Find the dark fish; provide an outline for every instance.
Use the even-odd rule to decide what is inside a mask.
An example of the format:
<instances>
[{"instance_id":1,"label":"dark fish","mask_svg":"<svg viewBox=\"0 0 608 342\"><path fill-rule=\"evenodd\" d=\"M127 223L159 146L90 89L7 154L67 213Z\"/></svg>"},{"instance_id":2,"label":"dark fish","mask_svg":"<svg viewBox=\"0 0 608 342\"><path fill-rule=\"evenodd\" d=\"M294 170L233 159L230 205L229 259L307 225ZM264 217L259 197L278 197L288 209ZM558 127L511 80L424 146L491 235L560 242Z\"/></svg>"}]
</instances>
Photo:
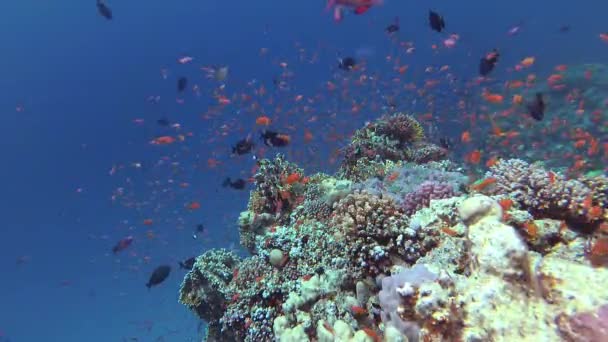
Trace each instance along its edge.
<instances>
[{"instance_id":1,"label":"dark fish","mask_svg":"<svg viewBox=\"0 0 608 342\"><path fill-rule=\"evenodd\" d=\"M437 13L431 10L429 12L429 24L431 28L435 31L440 32L445 28L445 23L444 18Z\"/></svg>"},{"instance_id":2,"label":"dark fish","mask_svg":"<svg viewBox=\"0 0 608 342\"><path fill-rule=\"evenodd\" d=\"M571 26L569 25L564 25L560 26L560 27L558 31L560 33L567 33L571 30Z\"/></svg>"},{"instance_id":3,"label":"dark fish","mask_svg":"<svg viewBox=\"0 0 608 342\"><path fill-rule=\"evenodd\" d=\"M264 142L265 145L271 147L284 147L288 145L290 141L290 137L287 135L272 131L265 131L261 133L261 138Z\"/></svg>"},{"instance_id":4,"label":"dark fish","mask_svg":"<svg viewBox=\"0 0 608 342\"><path fill-rule=\"evenodd\" d=\"M205 232L205 228L203 224L198 224L196 227L196 229L192 236L194 238L192 239L197 239L198 237L197 233L203 233Z\"/></svg>"},{"instance_id":5,"label":"dark fish","mask_svg":"<svg viewBox=\"0 0 608 342\"><path fill-rule=\"evenodd\" d=\"M170 125L170 124L169 120L165 118L160 118L162 119L158 119L157 122L159 125L165 127Z\"/></svg>"},{"instance_id":6,"label":"dark fish","mask_svg":"<svg viewBox=\"0 0 608 342\"><path fill-rule=\"evenodd\" d=\"M234 189L240 190L244 189L246 185L246 181L245 180L240 178L234 181L232 181L230 177L227 177L224 181L222 185L224 187L230 187Z\"/></svg>"},{"instance_id":7,"label":"dark fish","mask_svg":"<svg viewBox=\"0 0 608 342\"><path fill-rule=\"evenodd\" d=\"M439 139L440 145L442 147L445 149L450 150L453 146L453 141L451 138L447 137L443 137Z\"/></svg>"},{"instance_id":8,"label":"dark fish","mask_svg":"<svg viewBox=\"0 0 608 342\"><path fill-rule=\"evenodd\" d=\"M133 236L128 236L117 242L117 244L112 248L112 252L115 254L124 250L129 247L132 243L134 239Z\"/></svg>"},{"instance_id":9,"label":"dark fish","mask_svg":"<svg viewBox=\"0 0 608 342\"><path fill-rule=\"evenodd\" d=\"M161 284L162 282L166 280L170 273L171 269L172 268L168 265L161 265L155 269L151 275L147 284L146 285L149 289L154 286Z\"/></svg>"},{"instance_id":10,"label":"dark fish","mask_svg":"<svg viewBox=\"0 0 608 342\"><path fill-rule=\"evenodd\" d=\"M178 92L183 92L186 88L188 83L188 79L185 77L180 77L177 82L177 88Z\"/></svg>"},{"instance_id":11,"label":"dark fish","mask_svg":"<svg viewBox=\"0 0 608 342\"><path fill-rule=\"evenodd\" d=\"M481 76L487 76L494 68L497 62L500 55L497 49L493 49L493 50L480 60L479 68L479 72Z\"/></svg>"},{"instance_id":12,"label":"dark fish","mask_svg":"<svg viewBox=\"0 0 608 342\"><path fill-rule=\"evenodd\" d=\"M241 155L245 154L250 153L255 146L255 144L251 141L249 137L248 137L237 142L235 146L232 149L233 154Z\"/></svg>"},{"instance_id":13,"label":"dark fish","mask_svg":"<svg viewBox=\"0 0 608 342\"><path fill-rule=\"evenodd\" d=\"M355 68L357 63L355 59L351 57L344 57L346 58L342 58L338 59L338 68L342 69L343 70L349 71Z\"/></svg>"},{"instance_id":14,"label":"dark fish","mask_svg":"<svg viewBox=\"0 0 608 342\"><path fill-rule=\"evenodd\" d=\"M203 224L198 224L196 227L196 231L199 233L203 233L205 230L205 228Z\"/></svg>"},{"instance_id":15,"label":"dark fish","mask_svg":"<svg viewBox=\"0 0 608 342\"><path fill-rule=\"evenodd\" d=\"M180 268L187 270L191 270L193 267L196 260L196 257L192 257L180 262L179 263Z\"/></svg>"},{"instance_id":16,"label":"dark fish","mask_svg":"<svg viewBox=\"0 0 608 342\"><path fill-rule=\"evenodd\" d=\"M97 2L96 3L99 14L108 20L112 20L113 18L112 12L110 8L101 0L97 0Z\"/></svg>"},{"instance_id":17,"label":"dark fish","mask_svg":"<svg viewBox=\"0 0 608 342\"><path fill-rule=\"evenodd\" d=\"M386 32L390 34L397 32L400 28L399 23L399 19L400 18L396 17L393 24L388 25L385 29Z\"/></svg>"},{"instance_id":18,"label":"dark fish","mask_svg":"<svg viewBox=\"0 0 608 342\"><path fill-rule=\"evenodd\" d=\"M536 93L535 98L533 101L527 104L527 108L530 116L535 119L535 120L540 121L544 118L545 104L542 93L538 92L540 93Z\"/></svg>"}]
</instances>

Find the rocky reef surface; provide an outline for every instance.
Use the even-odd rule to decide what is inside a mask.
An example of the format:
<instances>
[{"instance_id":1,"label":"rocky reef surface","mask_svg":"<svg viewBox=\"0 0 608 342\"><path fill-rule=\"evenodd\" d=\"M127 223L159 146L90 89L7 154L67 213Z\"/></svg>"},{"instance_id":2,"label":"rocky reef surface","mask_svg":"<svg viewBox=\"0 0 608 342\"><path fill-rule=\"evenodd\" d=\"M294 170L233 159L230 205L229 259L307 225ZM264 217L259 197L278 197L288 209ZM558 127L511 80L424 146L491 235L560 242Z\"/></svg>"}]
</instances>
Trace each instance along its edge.
<instances>
[{"instance_id":1,"label":"rocky reef surface","mask_svg":"<svg viewBox=\"0 0 608 342\"><path fill-rule=\"evenodd\" d=\"M304 171L281 156L261 161L247 209L238 219L241 243L252 255L244 259L225 249L210 250L199 256L180 288L180 301L208 324L206 341L528 341L608 341L608 203L608 182L606 176L572 179L521 160L501 160L489 169L484 179L469 185L463 170L445 158L447 152L426 140L419 124L409 115L398 113L369 124L355 134L338 173L334 176L324 174L304 175Z\"/></svg>"}]
</instances>

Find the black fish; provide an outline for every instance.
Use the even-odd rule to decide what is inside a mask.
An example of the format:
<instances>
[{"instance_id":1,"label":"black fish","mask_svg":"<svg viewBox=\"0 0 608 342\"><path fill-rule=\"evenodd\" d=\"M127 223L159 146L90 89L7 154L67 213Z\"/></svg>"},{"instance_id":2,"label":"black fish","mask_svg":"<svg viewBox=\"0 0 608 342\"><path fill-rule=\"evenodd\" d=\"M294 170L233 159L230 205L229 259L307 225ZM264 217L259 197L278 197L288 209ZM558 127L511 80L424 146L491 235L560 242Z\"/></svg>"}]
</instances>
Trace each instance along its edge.
<instances>
[{"instance_id":1,"label":"black fish","mask_svg":"<svg viewBox=\"0 0 608 342\"><path fill-rule=\"evenodd\" d=\"M538 92L540 93L536 93L535 98L533 101L527 104L527 108L530 116L535 119L535 120L540 121L542 120L544 116L545 107L545 102L544 102L542 93Z\"/></svg>"},{"instance_id":2,"label":"black fish","mask_svg":"<svg viewBox=\"0 0 608 342\"><path fill-rule=\"evenodd\" d=\"M567 33L571 30L571 26L569 25L564 25L560 26L560 27L558 31L560 33Z\"/></svg>"},{"instance_id":3,"label":"black fish","mask_svg":"<svg viewBox=\"0 0 608 342\"><path fill-rule=\"evenodd\" d=\"M444 18L437 13L431 10L429 12L429 24L431 28L435 31L440 32L445 28L445 23Z\"/></svg>"},{"instance_id":4,"label":"black fish","mask_svg":"<svg viewBox=\"0 0 608 342\"><path fill-rule=\"evenodd\" d=\"M497 62L500 55L499 54L497 49L493 49L493 50L480 60L479 68L479 72L481 76L486 76L494 69L495 65Z\"/></svg>"},{"instance_id":5,"label":"black fish","mask_svg":"<svg viewBox=\"0 0 608 342\"><path fill-rule=\"evenodd\" d=\"M390 34L397 32L400 28L399 23L399 19L400 18L396 17L393 24L388 25L385 29L386 32Z\"/></svg>"},{"instance_id":6,"label":"black fish","mask_svg":"<svg viewBox=\"0 0 608 342\"><path fill-rule=\"evenodd\" d=\"M196 260L196 257L192 257L180 262L179 263L180 268L187 270L191 270L193 267Z\"/></svg>"},{"instance_id":7,"label":"black fish","mask_svg":"<svg viewBox=\"0 0 608 342\"><path fill-rule=\"evenodd\" d=\"M149 289L154 286L161 284L162 282L166 280L170 273L171 269L172 268L168 265L161 265L156 268L151 275L148 282L145 286Z\"/></svg>"},{"instance_id":8,"label":"black fish","mask_svg":"<svg viewBox=\"0 0 608 342\"><path fill-rule=\"evenodd\" d=\"M196 231L200 233L203 233L205 230L205 228L203 224L198 224L196 227Z\"/></svg>"},{"instance_id":9,"label":"black fish","mask_svg":"<svg viewBox=\"0 0 608 342\"><path fill-rule=\"evenodd\" d=\"M240 178L234 181L232 181L230 177L227 177L224 181L222 185L224 187L230 187L234 189L240 190L244 189L246 185L246 181L245 180Z\"/></svg>"},{"instance_id":10,"label":"black fish","mask_svg":"<svg viewBox=\"0 0 608 342\"><path fill-rule=\"evenodd\" d=\"M232 149L233 154L241 155L246 154L251 152L255 145L248 137L237 142L235 146Z\"/></svg>"},{"instance_id":11,"label":"black fish","mask_svg":"<svg viewBox=\"0 0 608 342\"><path fill-rule=\"evenodd\" d=\"M99 14L108 20L112 20L113 18L112 12L110 8L101 0L97 0L97 2L96 3Z\"/></svg>"},{"instance_id":12,"label":"black fish","mask_svg":"<svg viewBox=\"0 0 608 342\"><path fill-rule=\"evenodd\" d=\"M165 118L160 118L162 119L158 119L157 122L159 125L165 127L170 125L170 124L169 120Z\"/></svg>"},{"instance_id":13,"label":"black fish","mask_svg":"<svg viewBox=\"0 0 608 342\"><path fill-rule=\"evenodd\" d=\"M439 139L440 146L447 150L450 150L453 146L453 141L451 138L447 137L443 137Z\"/></svg>"},{"instance_id":14,"label":"black fish","mask_svg":"<svg viewBox=\"0 0 608 342\"><path fill-rule=\"evenodd\" d=\"M355 68L357 63L355 59L351 57L344 57L346 58L342 58L338 59L338 68L342 69L343 70L349 71Z\"/></svg>"},{"instance_id":15,"label":"black fish","mask_svg":"<svg viewBox=\"0 0 608 342\"><path fill-rule=\"evenodd\" d=\"M186 88L188 83L188 79L185 77L180 77L177 82L177 88L178 92L183 92Z\"/></svg>"},{"instance_id":16,"label":"black fish","mask_svg":"<svg viewBox=\"0 0 608 342\"><path fill-rule=\"evenodd\" d=\"M271 147L283 147L288 145L290 141L290 137L287 135L278 133L278 132L269 131L265 131L261 133L261 138L264 142L265 145Z\"/></svg>"}]
</instances>

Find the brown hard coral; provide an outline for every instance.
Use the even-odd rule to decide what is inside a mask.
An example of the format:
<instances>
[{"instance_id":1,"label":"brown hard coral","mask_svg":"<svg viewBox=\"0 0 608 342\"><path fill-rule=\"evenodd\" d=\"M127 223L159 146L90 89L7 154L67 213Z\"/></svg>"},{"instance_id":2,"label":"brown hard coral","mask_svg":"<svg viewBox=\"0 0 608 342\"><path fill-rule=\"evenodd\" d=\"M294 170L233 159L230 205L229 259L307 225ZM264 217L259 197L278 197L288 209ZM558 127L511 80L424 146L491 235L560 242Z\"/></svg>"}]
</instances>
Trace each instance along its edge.
<instances>
[{"instance_id":1,"label":"brown hard coral","mask_svg":"<svg viewBox=\"0 0 608 342\"><path fill-rule=\"evenodd\" d=\"M419 122L412 116L401 113L396 113L392 115L385 115L373 122L369 123L361 129L356 131L351 142L344 150L344 158L339 173L345 178L353 180L361 180L374 175L369 173L375 171L379 172L384 168L376 164L382 164L389 161L396 162L403 161L407 162L424 163L441 160L446 157L446 151L438 146L426 141L423 129Z\"/></svg>"}]
</instances>

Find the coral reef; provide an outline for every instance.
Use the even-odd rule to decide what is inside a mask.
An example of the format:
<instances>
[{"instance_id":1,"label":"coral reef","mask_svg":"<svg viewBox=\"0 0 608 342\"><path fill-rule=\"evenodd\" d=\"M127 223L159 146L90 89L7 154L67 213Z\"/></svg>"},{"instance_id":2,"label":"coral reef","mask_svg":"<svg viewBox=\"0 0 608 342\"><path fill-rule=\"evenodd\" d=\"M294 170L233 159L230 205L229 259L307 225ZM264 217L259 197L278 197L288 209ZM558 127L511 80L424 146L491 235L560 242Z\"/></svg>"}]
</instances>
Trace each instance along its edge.
<instances>
[{"instance_id":1,"label":"coral reef","mask_svg":"<svg viewBox=\"0 0 608 342\"><path fill-rule=\"evenodd\" d=\"M516 159L498 161L486 174L486 178L495 181L493 186L487 187L484 192L490 194L506 194L525 209L538 216L559 219L563 219L577 223L586 224L592 224L608 218L608 204L605 200L606 196L605 178L590 179L588 178L581 181L574 179L568 179L560 174L546 170L537 164L529 164L522 160ZM602 184L602 186L595 185L595 181ZM587 184L592 185L591 189Z\"/></svg>"},{"instance_id":2,"label":"coral reef","mask_svg":"<svg viewBox=\"0 0 608 342\"><path fill-rule=\"evenodd\" d=\"M385 115L376 121L369 123L363 128L355 132L351 142L344 150L344 158L339 173L341 177L355 181L360 181L374 176L383 174L385 170L385 162L390 161L394 162L403 161L422 163L444 159L446 155L446 151L440 147L424 140L425 138L423 128L412 116L401 113L396 113L392 115Z\"/></svg>"},{"instance_id":3,"label":"coral reef","mask_svg":"<svg viewBox=\"0 0 608 342\"><path fill-rule=\"evenodd\" d=\"M180 301L208 324L207 341L502 341L527 340L550 341L602 341L606 339L608 310L608 267L608 227L606 223L606 177L600 174L573 180L537 165L517 160L504 160L491 167L485 178L465 189L467 179L458 167L446 161L412 164L408 149L423 141L423 136L410 117L400 114L370 124L355 136L351 148L379 148L373 158L348 156L338 178L319 173L305 178L300 169L280 156L273 160L262 160L248 207L239 217L241 243L253 254L243 259L225 250L211 250L198 257L193 268L186 276L180 290Z\"/></svg>"}]
</instances>

